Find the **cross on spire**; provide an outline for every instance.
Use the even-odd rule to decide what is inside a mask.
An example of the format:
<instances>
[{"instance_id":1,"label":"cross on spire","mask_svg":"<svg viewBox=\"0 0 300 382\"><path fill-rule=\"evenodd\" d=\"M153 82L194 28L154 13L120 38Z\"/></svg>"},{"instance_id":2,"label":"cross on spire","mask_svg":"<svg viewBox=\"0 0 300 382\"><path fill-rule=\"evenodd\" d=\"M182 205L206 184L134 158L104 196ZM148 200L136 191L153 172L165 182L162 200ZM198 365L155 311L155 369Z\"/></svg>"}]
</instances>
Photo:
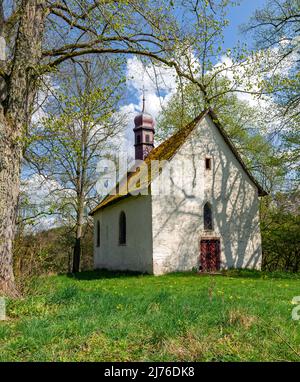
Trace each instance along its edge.
<instances>
[{"instance_id":1,"label":"cross on spire","mask_svg":"<svg viewBox=\"0 0 300 382\"><path fill-rule=\"evenodd\" d=\"M142 102L143 102L142 111L144 114L145 110L145 100L146 102L145 97L145 89L144 84L142 90L143 95Z\"/></svg>"}]
</instances>

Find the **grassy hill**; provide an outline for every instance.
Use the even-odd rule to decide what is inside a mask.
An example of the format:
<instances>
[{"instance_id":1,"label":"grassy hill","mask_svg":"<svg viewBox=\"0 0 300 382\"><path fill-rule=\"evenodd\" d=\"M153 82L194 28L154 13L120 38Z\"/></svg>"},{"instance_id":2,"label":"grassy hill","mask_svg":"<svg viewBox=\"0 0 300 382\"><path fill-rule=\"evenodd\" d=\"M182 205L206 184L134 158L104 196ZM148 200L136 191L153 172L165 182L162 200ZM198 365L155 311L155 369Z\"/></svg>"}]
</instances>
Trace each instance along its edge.
<instances>
[{"instance_id":1,"label":"grassy hill","mask_svg":"<svg viewBox=\"0 0 300 382\"><path fill-rule=\"evenodd\" d=\"M293 306L291 301L294 296L300 295L300 275L275 274L244 271L232 271L223 276L200 276L196 274L173 274L159 277L138 275L114 274L106 272L85 272L75 278L67 275L42 277L34 279L30 286L30 291L24 299L8 301L7 314L9 320L0 322L0 361L126 361L131 360L174 361L271 361L300 360L300 321L293 321L291 317Z\"/></svg>"}]
</instances>

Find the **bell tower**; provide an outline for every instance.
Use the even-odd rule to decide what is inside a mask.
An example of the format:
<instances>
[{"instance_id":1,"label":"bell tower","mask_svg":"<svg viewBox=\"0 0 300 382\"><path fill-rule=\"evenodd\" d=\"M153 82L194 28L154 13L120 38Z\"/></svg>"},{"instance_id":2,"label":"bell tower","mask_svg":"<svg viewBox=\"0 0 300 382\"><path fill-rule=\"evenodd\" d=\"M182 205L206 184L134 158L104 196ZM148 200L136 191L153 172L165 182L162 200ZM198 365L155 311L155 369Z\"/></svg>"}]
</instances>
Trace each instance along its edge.
<instances>
[{"instance_id":1,"label":"bell tower","mask_svg":"<svg viewBox=\"0 0 300 382\"><path fill-rule=\"evenodd\" d=\"M135 126L133 130L135 135L135 159L143 160L147 157L150 152L154 147L154 136L155 132L154 127L154 119L150 114L145 111L145 96L143 96L143 108L141 113L136 116L134 120Z\"/></svg>"}]
</instances>

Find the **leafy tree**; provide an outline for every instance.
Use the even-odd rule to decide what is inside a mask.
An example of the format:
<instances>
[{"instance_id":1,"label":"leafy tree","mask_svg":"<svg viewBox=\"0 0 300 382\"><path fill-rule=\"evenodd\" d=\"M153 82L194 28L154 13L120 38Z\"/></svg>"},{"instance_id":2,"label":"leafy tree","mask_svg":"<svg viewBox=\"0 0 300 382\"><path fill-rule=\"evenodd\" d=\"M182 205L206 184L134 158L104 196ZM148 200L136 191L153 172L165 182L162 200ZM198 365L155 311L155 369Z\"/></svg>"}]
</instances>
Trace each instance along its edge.
<instances>
[{"instance_id":1,"label":"leafy tree","mask_svg":"<svg viewBox=\"0 0 300 382\"><path fill-rule=\"evenodd\" d=\"M274 197L270 196L263 199L261 203L261 226L263 249L263 268L268 271L281 270L286 271L299 272L300 268L300 205L299 201L300 195L298 190L297 192L277 193Z\"/></svg>"},{"instance_id":2,"label":"leafy tree","mask_svg":"<svg viewBox=\"0 0 300 382\"><path fill-rule=\"evenodd\" d=\"M287 173L284 192L277 192L261 201L261 228L263 243L263 265L265 269L270 270L280 269L299 272L300 256L299 238L300 234L299 225L299 195L300 127L300 62L299 58L300 0L268 0L263 7L255 12L248 25L243 29L252 34L256 49L260 50L264 56L264 71L260 85L260 92L267 94L274 103L276 109L274 134L277 135L278 146L281 153L281 158L285 165Z\"/></svg>"},{"instance_id":3,"label":"leafy tree","mask_svg":"<svg viewBox=\"0 0 300 382\"><path fill-rule=\"evenodd\" d=\"M32 168L46 179L54 181L58 186L50 191L53 197L56 193L54 212L59 213L70 225L69 230L74 233L73 258L73 272L78 272L80 268L81 242L85 232L84 227L88 228L87 214L97 195L95 188L98 177L96 171L98 162L112 144L113 140L123 127L122 116L117 117L117 109L123 88L123 80L112 76L118 66L114 61L86 60L78 64L68 65L67 74L73 73L67 83L63 82L55 93L56 101L48 111L48 116L35 126L30 133L31 143L27 151L26 156Z\"/></svg>"},{"instance_id":4,"label":"leafy tree","mask_svg":"<svg viewBox=\"0 0 300 382\"><path fill-rule=\"evenodd\" d=\"M300 24L300 4L299 0L268 0L263 8L256 11L251 19L250 23L243 28L248 32L252 34L257 48L264 52L264 72L260 86L260 91L269 95L277 105L277 112L276 119L281 121L277 128L279 139L285 152L283 155L291 172L290 177L291 185L295 190L299 186L300 134L300 62L299 58L300 50L300 42L299 38Z\"/></svg>"},{"instance_id":5,"label":"leafy tree","mask_svg":"<svg viewBox=\"0 0 300 382\"><path fill-rule=\"evenodd\" d=\"M269 52L270 56L267 62L269 66L265 66L267 71L272 70L272 75L266 77L263 85L268 90L277 96L277 101L288 109L297 110L300 104L300 87L299 74L300 67L299 56L300 5L299 0L268 0L263 8L256 10L248 26L244 27L245 30L253 33L257 48Z\"/></svg>"}]
</instances>

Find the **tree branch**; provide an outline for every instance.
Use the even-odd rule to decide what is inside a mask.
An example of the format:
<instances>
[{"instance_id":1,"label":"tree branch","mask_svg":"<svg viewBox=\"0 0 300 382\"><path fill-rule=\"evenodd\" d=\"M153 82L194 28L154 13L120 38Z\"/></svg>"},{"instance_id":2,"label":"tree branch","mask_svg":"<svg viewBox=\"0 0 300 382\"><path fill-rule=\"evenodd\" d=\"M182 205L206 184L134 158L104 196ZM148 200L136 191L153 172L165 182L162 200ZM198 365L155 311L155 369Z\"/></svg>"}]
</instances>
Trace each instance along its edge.
<instances>
[{"instance_id":1,"label":"tree branch","mask_svg":"<svg viewBox=\"0 0 300 382\"><path fill-rule=\"evenodd\" d=\"M62 63L72 58L90 54L117 54L134 55L143 56L157 61L171 68L174 68L178 75L187 79L199 86L200 90L202 91L205 99L207 94L205 87L197 80L192 76L182 71L179 66L175 61L169 60L166 58L161 57L154 53L147 51L141 51L137 49L122 49L106 48L102 48L90 47L92 48L81 49L72 51L65 54L54 60L48 64L45 68L45 72L52 68L56 67ZM44 56L51 55L51 52L44 52ZM57 52L57 56L62 53Z\"/></svg>"}]
</instances>

